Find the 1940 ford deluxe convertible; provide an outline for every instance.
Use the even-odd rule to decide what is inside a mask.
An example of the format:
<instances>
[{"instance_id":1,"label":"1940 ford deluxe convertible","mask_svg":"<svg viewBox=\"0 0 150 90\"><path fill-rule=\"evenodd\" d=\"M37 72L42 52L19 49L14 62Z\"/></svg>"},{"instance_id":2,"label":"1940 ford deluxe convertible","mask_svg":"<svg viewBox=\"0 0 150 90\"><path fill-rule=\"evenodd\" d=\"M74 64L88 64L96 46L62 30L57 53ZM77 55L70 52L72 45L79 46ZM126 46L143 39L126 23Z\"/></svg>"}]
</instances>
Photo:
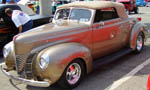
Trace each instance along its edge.
<instances>
[{"instance_id":1,"label":"1940 ford deluxe convertible","mask_svg":"<svg viewBox=\"0 0 150 90\"><path fill-rule=\"evenodd\" d=\"M80 82L84 75L88 73L92 70L93 64L97 59L101 62L101 58L112 54L113 53L119 52L124 49L130 50L139 53L143 50L144 42L147 38L147 31L145 30L145 26L140 22L141 18L129 18L126 13L126 11L124 7L121 3L117 3L108 1L96 1L86 2L76 2L64 5L58 7L51 24L48 24L35 28L31 30L15 36L12 42L8 43L4 48L3 53L6 65L6 68L2 67L1 69L5 75L11 79L19 81L28 85L43 87L47 87L57 82L60 85L66 88L75 88ZM11 71L14 70L17 72L18 76L11 75L9 71Z\"/></svg>"}]
</instances>

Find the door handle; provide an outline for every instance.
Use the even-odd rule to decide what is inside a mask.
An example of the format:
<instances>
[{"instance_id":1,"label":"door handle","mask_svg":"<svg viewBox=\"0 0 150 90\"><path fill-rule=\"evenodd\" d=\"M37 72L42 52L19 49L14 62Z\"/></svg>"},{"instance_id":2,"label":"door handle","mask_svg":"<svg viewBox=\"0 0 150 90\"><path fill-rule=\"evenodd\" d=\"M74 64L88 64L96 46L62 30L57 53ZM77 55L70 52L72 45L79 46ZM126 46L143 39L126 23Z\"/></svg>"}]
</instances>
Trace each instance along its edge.
<instances>
[{"instance_id":1,"label":"door handle","mask_svg":"<svg viewBox=\"0 0 150 90\"><path fill-rule=\"evenodd\" d=\"M97 26L93 27L96 29L101 28L99 27L104 26L104 21L103 23L102 21L98 23Z\"/></svg>"}]
</instances>

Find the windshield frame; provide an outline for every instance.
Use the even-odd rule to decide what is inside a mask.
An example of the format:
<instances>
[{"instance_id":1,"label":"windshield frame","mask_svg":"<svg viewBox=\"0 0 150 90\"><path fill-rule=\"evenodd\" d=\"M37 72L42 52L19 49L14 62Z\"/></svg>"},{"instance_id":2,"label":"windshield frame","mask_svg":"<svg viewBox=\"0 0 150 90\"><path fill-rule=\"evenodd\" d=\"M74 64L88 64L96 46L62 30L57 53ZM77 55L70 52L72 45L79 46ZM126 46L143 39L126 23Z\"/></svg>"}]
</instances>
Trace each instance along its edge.
<instances>
[{"instance_id":1,"label":"windshield frame","mask_svg":"<svg viewBox=\"0 0 150 90\"><path fill-rule=\"evenodd\" d=\"M96 10L87 8L74 7L71 7L67 8L63 8L57 9L54 15L53 22L57 22L55 21L60 20L55 18L56 16L56 14L59 10L64 9L70 9L69 13L69 17L70 17L70 16L72 9L78 9L89 10L91 12L91 16L89 20L90 21L84 22L84 21L70 20L68 17L67 21L68 19L69 22L76 21L79 23L80 21L80 23L91 24L93 20L94 12Z\"/></svg>"}]
</instances>

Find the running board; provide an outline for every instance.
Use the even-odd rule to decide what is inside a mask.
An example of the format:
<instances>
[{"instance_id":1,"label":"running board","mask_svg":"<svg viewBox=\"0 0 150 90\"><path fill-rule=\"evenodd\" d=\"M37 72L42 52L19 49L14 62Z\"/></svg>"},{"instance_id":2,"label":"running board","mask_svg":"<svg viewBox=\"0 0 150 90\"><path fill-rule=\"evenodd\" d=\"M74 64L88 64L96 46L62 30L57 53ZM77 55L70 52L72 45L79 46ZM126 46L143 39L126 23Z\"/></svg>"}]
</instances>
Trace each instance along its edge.
<instances>
[{"instance_id":1,"label":"running board","mask_svg":"<svg viewBox=\"0 0 150 90\"><path fill-rule=\"evenodd\" d=\"M126 48L119 51L120 52L113 53L110 55L106 56L94 61L93 64L93 69L95 69L102 65L109 63L116 60L125 55L128 54L133 51L131 48Z\"/></svg>"}]
</instances>

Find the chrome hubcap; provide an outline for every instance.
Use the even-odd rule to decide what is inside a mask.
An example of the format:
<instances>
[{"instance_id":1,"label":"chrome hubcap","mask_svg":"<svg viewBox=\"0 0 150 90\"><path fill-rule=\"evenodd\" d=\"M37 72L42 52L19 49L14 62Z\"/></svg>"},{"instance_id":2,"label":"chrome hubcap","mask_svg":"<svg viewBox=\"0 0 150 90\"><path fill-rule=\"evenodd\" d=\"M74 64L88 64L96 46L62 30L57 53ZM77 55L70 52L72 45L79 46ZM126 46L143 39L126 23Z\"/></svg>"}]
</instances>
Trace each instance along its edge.
<instances>
[{"instance_id":1,"label":"chrome hubcap","mask_svg":"<svg viewBox=\"0 0 150 90\"><path fill-rule=\"evenodd\" d=\"M137 38L137 49L139 52L142 48L143 44L143 39L141 35L140 34Z\"/></svg>"},{"instance_id":2,"label":"chrome hubcap","mask_svg":"<svg viewBox=\"0 0 150 90\"><path fill-rule=\"evenodd\" d=\"M72 63L67 70L66 78L68 82L68 83L73 85L73 84L77 83L80 78L81 74L81 68L79 64L77 63Z\"/></svg>"}]
</instances>

